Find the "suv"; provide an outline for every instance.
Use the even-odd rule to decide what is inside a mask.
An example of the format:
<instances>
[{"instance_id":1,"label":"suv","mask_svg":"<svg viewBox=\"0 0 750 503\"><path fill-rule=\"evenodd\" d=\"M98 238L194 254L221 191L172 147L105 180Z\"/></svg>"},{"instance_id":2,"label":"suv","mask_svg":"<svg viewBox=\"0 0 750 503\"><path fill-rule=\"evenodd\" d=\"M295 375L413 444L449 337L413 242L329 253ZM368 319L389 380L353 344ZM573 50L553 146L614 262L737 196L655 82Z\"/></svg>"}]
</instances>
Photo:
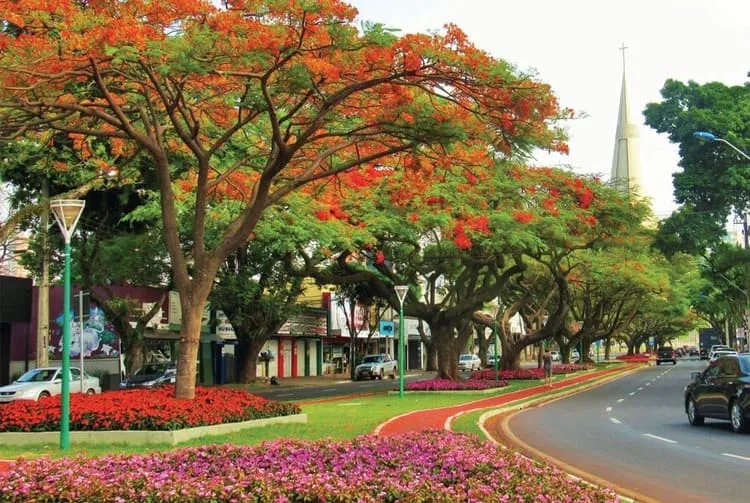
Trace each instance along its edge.
<instances>
[{"instance_id":1,"label":"suv","mask_svg":"<svg viewBox=\"0 0 750 503\"><path fill-rule=\"evenodd\" d=\"M656 365L660 365L662 361L663 362L671 361L675 366L677 361L675 352L672 347L667 346L659 349L657 353Z\"/></svg>"},{"instance_id":2,"label":"suv","mask_svg":"<svg viewBox=\"0 0 750 503\"><path fill-rule=\"evenodd\" d=\"M395 378L397 374L397 362L387 354L379 354L375 355L366 355L362 361L355 369L355 381L367 377L374 379L378 378L382 380L387 373L390 378Z\"/></svg>"},{"instance_id":3,"label":"suv","mask_svg":"<svg viewBox=\"0 0 750 503\"><path fill-rule=\"evenodd\" d=\"M171 383L175 383L177 370L176 366L176 362L159 362L155 363L149 363L138 369L131 377L121 382L120 389L145 388L152 388Z\"/></svg>"}]
</instances>

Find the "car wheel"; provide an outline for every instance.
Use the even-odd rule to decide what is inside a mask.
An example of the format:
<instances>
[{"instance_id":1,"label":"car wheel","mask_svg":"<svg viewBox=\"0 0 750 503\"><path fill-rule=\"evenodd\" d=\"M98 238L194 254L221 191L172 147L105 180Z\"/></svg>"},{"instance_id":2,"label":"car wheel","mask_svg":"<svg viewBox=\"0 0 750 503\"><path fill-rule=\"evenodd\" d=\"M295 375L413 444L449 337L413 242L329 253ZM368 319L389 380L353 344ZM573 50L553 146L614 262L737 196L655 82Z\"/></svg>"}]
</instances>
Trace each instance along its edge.
<instances>
[{"instance_id":1,"label":"car wheel","mask_svg":"<svg viewBox=\"0 0 750 503\"><path fill-rule=\"evenodd\" d=\"M39 394L38 399L50 397L50 393L46 391L43 391Z\"/></svg>"},{"instance_id":2,"label":"car wheel","mask_svg":"<svg viewBox=\"0 0 750 503\"><path fill-rule=\"evenodd\" d=\"M660 365L660 361L658 359L656 362L657 367L658 366Z\"/></svg>"},{"instance_id":3,"label":"car wheel","mask_svg":"<svg viewBox=\"0 0 750 503\"><path fill-rule=\"evenodd\" d=\"M689 423L693 426L699 426L704 424L704 417L698 414L696 404L694 399L690 397L687 408L687 412Z\"/></svg>"},{"instance_id":4,"label":"car wheel","mask_svg":"<svg viewBox=\"0 0 750 503\"><path fill-rule=\"evenodd\" d=\"M91 388L89 388L86 392L87 395L93 395L95 394L95 390Z\"/></svg>"},{"instance_id":5,"label":"car wheel","mask_svg":"<svg viewBox=\"0 0 750 503\"><path fill-rule=\"evenodd\" d=\"M395 379L397 375L397 371L395 367L394 366L392 373L390 374L390 378L393 379Z\"/></svg>"},{"instance_id":6,"label":"car wheel","mask_svg":"<svg viewBox=\"0 0 750 503\"><path fill-rule=\"evenodd\" d=\"M744 417L742 408L739 402L736 400L731 403L730 408L730 415L732 430L737 433L743 433L748 431L748 423Z\"/></svg>"}]
</instances>

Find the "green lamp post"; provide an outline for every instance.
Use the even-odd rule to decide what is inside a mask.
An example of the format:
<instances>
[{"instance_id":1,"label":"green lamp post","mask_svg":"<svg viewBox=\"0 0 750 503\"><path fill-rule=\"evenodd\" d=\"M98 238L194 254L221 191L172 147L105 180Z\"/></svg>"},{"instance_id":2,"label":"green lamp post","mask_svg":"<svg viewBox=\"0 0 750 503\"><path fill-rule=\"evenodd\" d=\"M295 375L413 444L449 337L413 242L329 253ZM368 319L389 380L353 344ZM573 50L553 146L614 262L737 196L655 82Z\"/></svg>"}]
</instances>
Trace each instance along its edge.
<instances>
[{"instance_id":1,"label":"green lamp post","mask_svg":"<svg viewBox=\"0 0 750 503\"><path fill-rule=\"evenodd\" d=\"M70 448L70 355L71 338L70 331L71 315L70 311L71 267L71 251L70 242L71 238L85 205L85 200L65 200L59 199L50 201L50 208L59 226L65 242L64 267L64 293L63 316L62 365L61 414L60 448L65 450Z\"/></svg>"},{"instance_id":2,"label":"green lamp post","mask_svg":"<svg viewBox=\"0 0 750 503\"><path fill-rule=\"evenodd\" d=\"M499 340L497 330L497 318L499 314L500 310L500 304L498 298L498 302L493 311L493 325L494 347L494 359L495 381L499 381L499 369L498 346Z\"/></svg>"},{"instance_id":3,"label":"green lamp post","mask_svg":"<svg viewBox=\"0 0 750 503\"><path fill-rule=\"evenodd\" d=\"M404 373L405 375L404 364L405 354L404 347L404 322L403 303L409 288L408 285L397 285L394 287L400 303L399 318L399 346L398 355L399 377L399 397L404 398Z\"/></svg>"}]
</instances>

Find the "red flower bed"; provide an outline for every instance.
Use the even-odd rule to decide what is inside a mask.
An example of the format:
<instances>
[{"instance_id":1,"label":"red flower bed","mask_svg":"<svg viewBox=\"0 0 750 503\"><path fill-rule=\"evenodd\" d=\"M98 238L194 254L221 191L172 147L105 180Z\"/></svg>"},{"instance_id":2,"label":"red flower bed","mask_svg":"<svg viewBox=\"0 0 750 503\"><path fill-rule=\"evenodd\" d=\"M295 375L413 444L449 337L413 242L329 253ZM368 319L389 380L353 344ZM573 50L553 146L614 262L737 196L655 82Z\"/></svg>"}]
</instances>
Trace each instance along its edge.
<instances>
[{"instance_id":1,"label":"red flower bed","mask_svg":"<svg viewBox=\"0 0 750 503\"><path fill-rule=\"evenodd\" d=\"M498 371L499 379L506 380L542 379L545 377L543 368L534 368L532 369L508 370L502 370ZM583 364L565 364L553 365L552 370L554 374L566 374L590 369L596 366L588 362ZM486 380L495 380L495 373L494 369L486 369L471 373L471 379Z\"/></svg>"},{"instance_id":2,"label":"red flower bed","mask_svg":"<svg viewBox=\"0 0 750 503\"><path fill-rule=\"evenodd\" d=\"M195 400L179 400L174 397L174 386L165 386L159 389L112 391L97 395L71 394L71 413L70 424L71 430L172 430L296 414L300 412L298 405L271 401L245 391L223 388L196 387ZM0 406L0 432L27 432L60 431L60 394L39 401L19 400Z\"/></svg>"}]
</instances>

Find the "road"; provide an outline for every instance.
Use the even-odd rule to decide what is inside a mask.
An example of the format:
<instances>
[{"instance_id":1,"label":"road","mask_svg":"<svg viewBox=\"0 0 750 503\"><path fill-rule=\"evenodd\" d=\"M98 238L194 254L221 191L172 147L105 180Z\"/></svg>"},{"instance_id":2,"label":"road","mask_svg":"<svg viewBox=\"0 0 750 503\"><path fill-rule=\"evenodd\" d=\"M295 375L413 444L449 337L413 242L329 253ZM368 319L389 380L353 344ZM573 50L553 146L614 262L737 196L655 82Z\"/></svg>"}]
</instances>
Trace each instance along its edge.
<instances>
[{"instance_id":1,"label":"road","mask_svg":"<svg viewBox=\"0 0 750 503\"><path fill-rule=\"evenodd\" d=\"M703 427L692 427L688 424L683 404L683 388L690 381L689 372L704 369L707 363L696 360L679 360L676 366L668 365L649 368L596 388L513 416L507 423L508 429L523 442L561 461L621 487L627 488L659 501L702 502L748 502L747 476L750 472L750 435L739 435L732 432L729 423L708 419Z\"/></svg>"},{"instance_id":2,"label":"road","mask_svg":"<svg viewBox=\"0 0 750 503\"><path fill-rule=\"evenodd\" d=\"M303 386L295 386L292 379L286 381L282 380L282 385L277 388L273 387L266 390L252 390L254 394L270 399L282 401L298 401L380 392L398 389L399 383L398 379L369 380L352 382L342 377L341 381L322 380L320 385L316 384ZM434 375L429 376L422 374L411 375L407 374L404 379L406 383L415 380L425 379Z\"/></svg>"}]
</instances>

